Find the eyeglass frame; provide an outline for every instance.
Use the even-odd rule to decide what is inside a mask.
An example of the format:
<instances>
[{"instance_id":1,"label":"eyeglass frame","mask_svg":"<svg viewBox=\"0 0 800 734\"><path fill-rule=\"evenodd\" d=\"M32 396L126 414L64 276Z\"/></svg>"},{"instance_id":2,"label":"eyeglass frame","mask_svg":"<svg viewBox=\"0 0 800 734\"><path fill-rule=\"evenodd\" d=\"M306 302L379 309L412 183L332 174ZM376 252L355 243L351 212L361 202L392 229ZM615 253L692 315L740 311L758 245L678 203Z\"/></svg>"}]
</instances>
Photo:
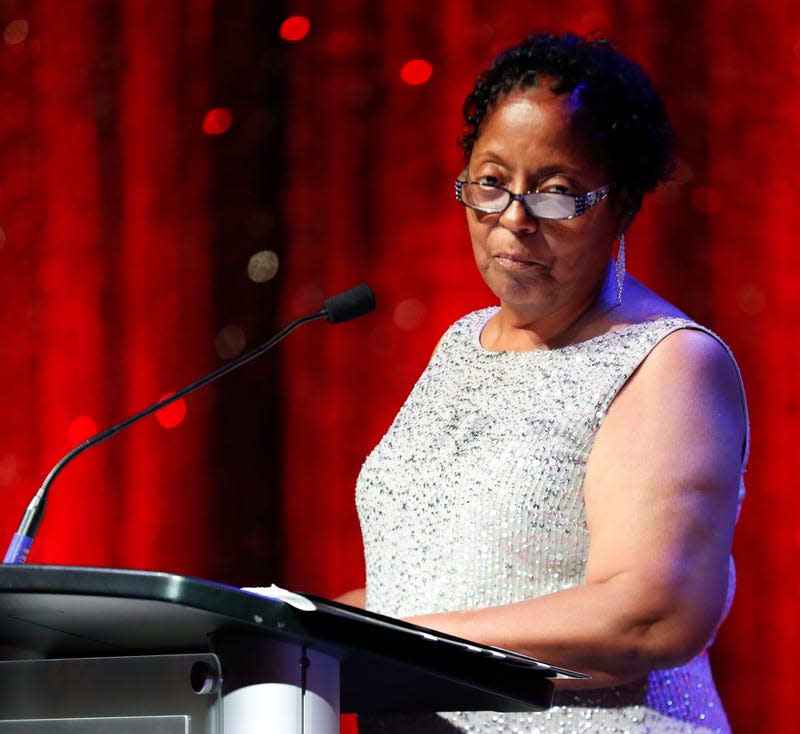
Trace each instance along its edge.
<instances>
[{"instance_id":1,"label":"eyeglass frame","mask_svg":"<svg viewBox=\"0 0 800 734\"><path fill-rule=\"evenodd\" d=\"M517 194L499 185L482 183L483 182L458 178L454 182L456 200L463 205L476 211L489 214L501 214L507 210L515 200L521 203L528 215L536 219L544 219L550 221L564 221L576 218L586 213L610 195L616 187L612 182L587 193L579 195L566 194L557 192L551 192L529 191ZM546 217L537 215L533 212L525 198L533 194L569 197L573 199L576 210L574 214L563 217ZM505 206L500 209L487 209L473 205L463 200L462 195L462 184L474 184L499 190L507 194L509 198Z\"/></svg>"}]
</instances>

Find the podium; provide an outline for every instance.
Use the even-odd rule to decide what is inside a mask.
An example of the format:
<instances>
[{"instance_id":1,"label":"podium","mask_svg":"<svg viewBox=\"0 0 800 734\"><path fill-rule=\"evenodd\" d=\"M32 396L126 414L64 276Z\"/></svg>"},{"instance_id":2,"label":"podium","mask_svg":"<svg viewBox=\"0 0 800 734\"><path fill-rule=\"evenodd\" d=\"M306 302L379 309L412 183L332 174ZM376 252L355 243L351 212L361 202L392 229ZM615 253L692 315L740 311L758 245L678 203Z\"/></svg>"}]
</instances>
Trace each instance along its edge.
<instances>
[{"instance_id":1,"label":"podium","mask_svg":"<svg viewBox=\"0 0 800 734\"><path fill-rule=\"evenodd\" d=\"M0 565L0 734L179 734L249 734L260 731L281 734L331 734L339 730L339 712L377 713L464 710L522 711L547 709L551 702L556 677L584 677L524 656L470 642L314 596L303 596L299 602L255 593L204 580L167 573L79 567Z\"/></svg>"}]
</instances>

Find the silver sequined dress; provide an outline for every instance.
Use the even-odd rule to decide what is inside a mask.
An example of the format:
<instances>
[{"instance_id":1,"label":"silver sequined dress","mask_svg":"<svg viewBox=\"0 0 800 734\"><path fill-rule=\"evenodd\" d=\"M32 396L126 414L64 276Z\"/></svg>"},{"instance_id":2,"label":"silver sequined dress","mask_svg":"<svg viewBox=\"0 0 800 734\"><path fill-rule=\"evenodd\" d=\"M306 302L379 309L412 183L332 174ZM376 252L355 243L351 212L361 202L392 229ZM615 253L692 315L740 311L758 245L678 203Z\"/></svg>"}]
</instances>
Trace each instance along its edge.
<instances>
[{"instance_id":1,"label":"silver sequined dress","mask_svg":"<svg viewBox=\"0 0 800 734\"><path fill-rule=\"evenodd\" d=\"M666 318L634 325L563 348L522 353L485 351L479 342L480 332L495 309L484 309L460 319L450 329L387 433L363 464L357 485L357 502L364 543L367 574L367 608L394 617L506 604L551 593L583 582L589 543L581 489L592 442L611 402L638 365L665 336L680 328L702 328L684 319ZM653 672L646 680L616 688L575 693L557 693L553 707L546 712L514 713L467 712L378 718L361 717L361 732L410 732L432 734L461 731L542 734L597 732L632 734L730 732L710 671L705 653L679 668Z\"/></svg>"}]
</instances>

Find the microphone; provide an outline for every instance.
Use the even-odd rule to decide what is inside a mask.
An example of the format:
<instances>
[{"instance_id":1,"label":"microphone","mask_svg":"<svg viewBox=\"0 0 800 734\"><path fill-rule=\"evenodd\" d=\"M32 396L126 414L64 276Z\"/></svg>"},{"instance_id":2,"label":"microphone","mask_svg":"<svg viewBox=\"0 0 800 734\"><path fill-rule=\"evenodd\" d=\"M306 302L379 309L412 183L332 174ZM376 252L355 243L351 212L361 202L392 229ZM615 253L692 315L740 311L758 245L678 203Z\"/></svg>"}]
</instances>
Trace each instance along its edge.
<instances>
[{"instance_id":1,"label":"microphone","mask_svg":"<svg viewBox=\"0 0 800 734\"><path fill-rule=\"evenodd\" d=\"M57 475L75 458L86 450L102 442L144 418L260 356L302 324L322 318L333 324L351 320L375 310L375 296L367 284L361 284L349 290L333 296L324 301L320 311L300 317L292 322L265 343L216 369L196 381L126 419L91 437L72 449L54 466L29 504L5 554L3 564L24 564L43 518L49 489Z\"/></svg>"},{"instance_id":2,"label":"microphone","mask_svg":"<svg viewBox=\"0 0 800 734\"><path fill-rule=\"evenodd\" d=\"M371 289L365 284L361 284L349 290L332 297L323 302L323 311L329 323L339 323L359 317L375 309L375 298Z\"/></svg>"}]
</instances>

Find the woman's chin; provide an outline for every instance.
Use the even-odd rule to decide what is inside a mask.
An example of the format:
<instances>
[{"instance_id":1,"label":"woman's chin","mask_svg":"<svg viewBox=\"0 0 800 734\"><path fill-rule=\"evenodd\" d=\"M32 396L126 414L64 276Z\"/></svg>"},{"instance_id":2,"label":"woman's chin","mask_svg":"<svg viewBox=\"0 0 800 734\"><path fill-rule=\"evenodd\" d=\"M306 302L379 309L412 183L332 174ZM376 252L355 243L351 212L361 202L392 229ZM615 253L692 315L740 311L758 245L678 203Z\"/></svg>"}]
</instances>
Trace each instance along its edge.
<instances>
[{"instance_id":1,"label":"woman's chin","mask_svg":"<svg viewBox=\"0 0 800 734\"><path fill-rule=\"evenodd\" d=\"M522 279L505 277L490 274L483 278L489 288L503 305L515 308L530 308L537 310L544 307L553 300L553 284L551 278L543 277L541 269L536 276Z\"/></svg>"}]
</instances>

